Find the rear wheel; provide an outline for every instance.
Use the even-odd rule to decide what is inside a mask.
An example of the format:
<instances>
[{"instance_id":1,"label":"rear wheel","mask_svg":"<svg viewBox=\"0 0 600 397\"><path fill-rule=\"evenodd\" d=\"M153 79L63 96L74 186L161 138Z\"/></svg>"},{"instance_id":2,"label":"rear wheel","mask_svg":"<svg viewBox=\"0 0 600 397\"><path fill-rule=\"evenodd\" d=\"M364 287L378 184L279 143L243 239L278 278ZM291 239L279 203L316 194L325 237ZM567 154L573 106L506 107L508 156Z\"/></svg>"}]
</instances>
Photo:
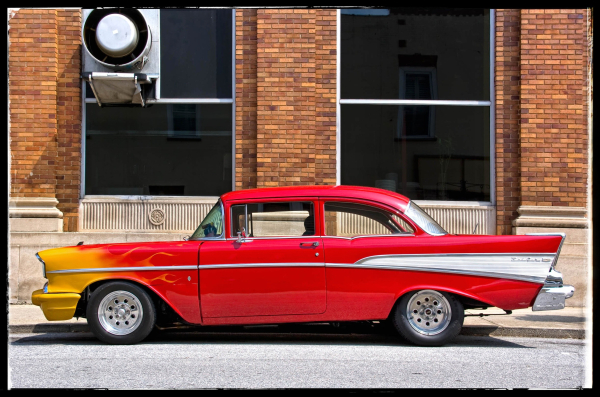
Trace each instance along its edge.
<instances>
[{"instance_id":1,"label":"rear wheel","mask_svg":"<svg viewBox=\"0 0 600 397\"><path fill-rule=\"evenodd\" d=\"M464 308L462 303L446 292L431 290L421 290L408 293L401 297L396 306L393 318L395 328L403 338L415 344L423 346L440 346L449 342L459 334L464 320Z\"/></svg>"},{"instance_id":2,"label":"rear wheel","mask_svg":"<svg viewBox=\"0 0 600 397\"><path fill-rule=\"evenodd\" d=\"M87 308L87 318L89 326L96 337L102 341L112 344L134 344L146 338L153 328L156 320L156 313L154 305L147 293L141 288L131 283L118 281L104 284L96 289L89 300Z\"/></svg>"}]
</instances>

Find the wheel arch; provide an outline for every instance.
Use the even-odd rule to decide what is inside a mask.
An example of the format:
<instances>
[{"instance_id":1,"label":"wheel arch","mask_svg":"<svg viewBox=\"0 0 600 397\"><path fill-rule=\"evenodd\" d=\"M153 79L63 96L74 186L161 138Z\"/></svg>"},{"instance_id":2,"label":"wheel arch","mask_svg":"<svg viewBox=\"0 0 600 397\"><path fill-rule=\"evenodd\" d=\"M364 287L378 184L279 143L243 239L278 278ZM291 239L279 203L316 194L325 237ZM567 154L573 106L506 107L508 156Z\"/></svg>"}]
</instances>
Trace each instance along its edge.
<instances>
[{"instance_id":1,"label":"wheel arch","mask_svg":"<svg viewBox=\"0 0 600 397\"><path fill-rule=\"evenodd\" d=\"M150 286L139 281L139 280L127 278L103 278L105 279L96 280L87 285L81 293L81 297L77 305L74 317L86 317L87 302L89 301L90 297L97 288L105 284L112 282L128 282L144 290L149 296L156 308L157 316L158 316L157 320L165 320L165 318L172 318L175 316L183 322L183 317L160 292Z\"/></svg>"},{"instance_id":2,"label":"wheel arch","mask_svg":"<svg viewBox=\"0 0 600 397\"><path fill-rule=\"evenodd\" d=\"M418 286L412 286L398 292L395 297L392 305L389 310L387 318L388 318L393 314L396 307L403 296L410 293L421 290L429 290L442 291L450 294L462 304L465 309L474 308L480 308L495 307L492 303L486 301L475 295L467 293L466 292L445 286L437 285L422 285Z\"/></svg>"}]
</instances>

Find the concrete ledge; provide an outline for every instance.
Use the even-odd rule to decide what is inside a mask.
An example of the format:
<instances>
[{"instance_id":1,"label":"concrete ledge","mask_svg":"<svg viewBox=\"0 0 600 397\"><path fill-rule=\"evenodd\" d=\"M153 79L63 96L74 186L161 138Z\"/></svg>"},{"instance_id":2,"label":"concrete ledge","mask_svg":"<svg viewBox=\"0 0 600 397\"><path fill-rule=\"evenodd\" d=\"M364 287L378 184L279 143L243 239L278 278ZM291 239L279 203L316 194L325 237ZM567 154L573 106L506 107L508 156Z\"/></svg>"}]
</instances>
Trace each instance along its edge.
<instances>
[{"instance_id":1,"label":"concrete ledge","mask_svg":"<svg viewBox=\"0 0 600 397\"><path fill-rule=\"evenodd\" d=\"M573 228L589 228L589 221L586 217L588 210L584 207L568 207L546 206L520 206L517 211L521 215L512 222L513 226L518 227L540 227Z\"/></svg>"}]
</instances>

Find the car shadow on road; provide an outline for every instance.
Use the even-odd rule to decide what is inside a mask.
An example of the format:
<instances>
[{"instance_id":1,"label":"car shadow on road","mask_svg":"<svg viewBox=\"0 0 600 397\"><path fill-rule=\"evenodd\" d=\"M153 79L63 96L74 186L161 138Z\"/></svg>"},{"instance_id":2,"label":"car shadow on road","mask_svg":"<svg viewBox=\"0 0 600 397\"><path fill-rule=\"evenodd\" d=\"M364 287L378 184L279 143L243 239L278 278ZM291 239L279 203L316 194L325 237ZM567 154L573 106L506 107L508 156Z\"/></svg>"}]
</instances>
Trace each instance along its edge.
<instances>
[{"instance_id":1,"label":"car shadow on road","mask_svg":"<svg viewBox=\"0 0 600 397\"><path fill-rule=\"evenodd\" d=\"M192 329L159 331L152 332L141 344L173 344L248 345L260 344L265 345L315 345L408 347L419 348L396 335L378 330L370 332L351 330L327 330L330 332L314 332L317 330L288 332L279 332L275 329L256 329L248 330L241 327L234 331L230 329L226 331L198 331L197 326ZM91 332L52 333L30 334L24 336L12 335L10 342L16 345L104 345L102 341L97 340ZM456 339L441 348L474 347L531 348L521 344L489 336L459 335Z\"/></svg>"}]
</instances>

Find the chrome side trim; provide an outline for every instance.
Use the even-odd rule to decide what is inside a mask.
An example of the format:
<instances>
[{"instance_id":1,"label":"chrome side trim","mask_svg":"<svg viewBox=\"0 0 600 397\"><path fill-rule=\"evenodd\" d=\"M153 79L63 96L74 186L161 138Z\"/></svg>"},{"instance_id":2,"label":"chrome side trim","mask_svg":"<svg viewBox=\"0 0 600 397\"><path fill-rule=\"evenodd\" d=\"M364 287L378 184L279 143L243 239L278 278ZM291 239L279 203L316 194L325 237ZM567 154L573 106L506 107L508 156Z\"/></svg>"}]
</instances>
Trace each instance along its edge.
<instances>
[{"instance_id":1,"label":"chrome side trim","mask_svg":"<svg viewBox=\"0 0 600 397\"><path fill-rule=\"evenodd\" d=\"M58 270L46 272L49 273L55 274L74 273L102 272L117 272L140 271L166 271L170 270L174 271L189 270L195 270L199 267L195 265L184 265L180 266L155 266L133 267L116 267L79 269Z\"/></svg>"},{"instance_id":2,"label":"chrome side trim","mask_svg":"<svg viewBox=\"0 0 600 397\"><path fill-rule=\"evenodd\" d=\"M550 264L556 254L542 253L535 254L497 253L495 254L416 254L394 255L380 255L364 258L353 264L343 263L327 263L326 267L351 267L381 269L436 272L470 275L510 279L539 283L545 283L550 270Z\"/></svg>"},{"instance_id":3,"label":"chrome side trim","mask_svg":"<svg viewBox=\"0 0 600 397\"><path fill-rule=\"evenodd\" d=\"M356 268L379 269L406 271L412 271L429 272L453 274L487 277L507 279L537 283L544 283L545 277L524 276L502 273L479 271L472 271L452 269L431 268L416 266L417 267L405 266L382 265L378 266L349 264L338 264L326 263L326 267L339 267Z\"/></svg>"},{"instance_id":4,"label":"chrome side trim","mask_svg":"<svg viewBox=\"0 0 600 397\"><path fill-rule=\"evenodd\" d=\"M228 264L206 265L200 265L198 270L211 269L236 268L244 268L267 267L325 267L323 262L309 263L256 263L234 264Z\"/></svg>"},{"instance_id":5,"label":"chrome side trim","mask_svg":"<svg viewBox=\"0 0 600 397\"><path fill-rule=\"evenodd\" d=\"M270 236L262 237L249 237L243 240L245 242L250 242L254 240L269 240L292 239L299 239L308 240L320 238L332 238L350 240L361 238L386 237L414 237L414 234L406 233L400 233L402 234L378 235L363 235L351 237L335 236L324 236L320 235L308 236L278 236L268 237ZM237 238L227 238L226 241L237 241Z\"/></svg>"},{"instance_id":6,"label":"chrome side trim","mask_svg":"<svg viewBox=\"0 0 600 397\"><path fill-rule=\"evenodd\" d=\"M43 277L46 278L46 267L45 263L41 258L38 253L35 254L36 257L42 264Z\"/></svg>"}]
</instances>

